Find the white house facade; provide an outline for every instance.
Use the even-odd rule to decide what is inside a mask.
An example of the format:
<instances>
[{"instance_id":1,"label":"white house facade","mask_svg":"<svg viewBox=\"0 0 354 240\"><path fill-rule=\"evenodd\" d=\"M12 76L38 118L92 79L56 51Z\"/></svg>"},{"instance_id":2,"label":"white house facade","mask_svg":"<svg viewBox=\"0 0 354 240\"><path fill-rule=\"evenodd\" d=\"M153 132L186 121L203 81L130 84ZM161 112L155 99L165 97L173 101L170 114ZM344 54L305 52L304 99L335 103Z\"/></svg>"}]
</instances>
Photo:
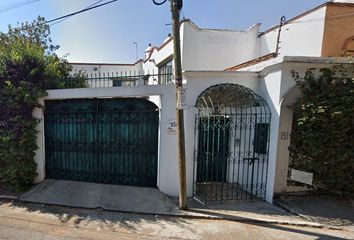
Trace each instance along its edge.
<instances>
[{"instance_id":1,"label":"white house facade","mask_svg":"<svg viewBox=\"0 0 354 240\"><path fill-rule=\"evenodd\" d=\"M354 54L354 3L342 2L328 2L290 20L282 19L281 24L263 32L259 32L259 23L244 31L201 29L189 20L181 20L181 46L185 104L186 157L187 163L187 192L189 197L194 197L203 202L259 198L272 202L274 194L287 191L287 179L289 158L288 148L290 141L292 118L291 106L299 95L291 74L294 70L302 74L309 68L319 68L331 66L338 63L349 63L346 57ZM64 179L139 186L157 187L161 191L172 196L178 196L178 182L175 87L172 78L173 40L169 36L160 47L148 46L143 59L133 64L97 64L79 63L73 64L73 71L85 70L88 77L86 88L60 89L48 90L48 96L41 100L46 107L44 112L38 108L34 114L42 120L38 126L39 133L36 160L38 168L37 183L46 178Z\"/></svg>"}]
</instances>

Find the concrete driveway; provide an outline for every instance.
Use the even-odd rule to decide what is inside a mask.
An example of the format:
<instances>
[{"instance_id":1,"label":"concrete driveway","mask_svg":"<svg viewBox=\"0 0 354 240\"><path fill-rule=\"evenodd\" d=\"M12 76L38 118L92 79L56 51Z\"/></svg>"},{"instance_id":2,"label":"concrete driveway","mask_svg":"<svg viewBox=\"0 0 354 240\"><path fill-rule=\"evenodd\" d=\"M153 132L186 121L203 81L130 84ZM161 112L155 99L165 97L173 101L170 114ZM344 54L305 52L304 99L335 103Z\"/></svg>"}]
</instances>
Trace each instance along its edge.
<instances>
[{"instance_id":1,"label":"concrete driveway","mask_svg":"<svg viewBox=\"0 0 354 240\"><path fill-rule=\"evenodd\" d=\"M115 185L101 184L82 182L46 179L46 180L36 186L29 191L21 195L19 199L21 201L72 207L76 207L93 209L100 208L106 210L141 213L168 214L172 214L178 210L178 208L169 197L162 193L157 189L153 188L135 187Z\"/></svg>"}]
</instances>

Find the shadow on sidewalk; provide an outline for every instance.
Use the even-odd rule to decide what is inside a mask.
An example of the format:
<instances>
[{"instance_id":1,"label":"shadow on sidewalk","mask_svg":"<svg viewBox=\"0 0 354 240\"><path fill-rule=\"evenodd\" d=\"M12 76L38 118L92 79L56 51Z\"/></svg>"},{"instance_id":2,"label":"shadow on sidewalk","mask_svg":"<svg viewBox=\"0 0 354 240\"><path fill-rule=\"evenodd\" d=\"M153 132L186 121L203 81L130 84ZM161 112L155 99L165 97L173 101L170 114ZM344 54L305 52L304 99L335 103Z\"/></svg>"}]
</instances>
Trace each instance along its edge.
<instances>
[{"instance_id":1,"label":"shadow on sidewalk","mask_svg":"<svg viewBox=\"0 0 354 240\"><path fill-rule=\"evenodd\" d=\"M287 195L278 197L275 201L279 206L310 221L333 226L354 226L354 200L347 198L339 197L331 195Z\"/></svg>"},{"instance_id":2,"label":"shadow on sidewalk","mask_svg":"<svg viewBox=\"0 0 354 240\"><path fill-rule=\"evenodd\" d=\"M156 224L163 228L166 227L166 223L172 224L181 228L186 229L194 233L198 233L201 229L195 229L191 226L190 221L195 221L190 219L174 217L146 215L138 214L127 214L109 211L81 209L65 207L48 206L41 204L32 204L15 201L0 201L0 212L4 208L16 209L16 211L26 215L32 221L44 221L49 225L51 219L58 219L61 224L71 224L78 228L81 227L89 227L98 226L102 229L106 229L114 231L116 230L116 226L122 227L130 231L138 232L141 230L139 224L151 223ZM292 233L301 234L305 238L325 240L328 239L343 239L342 237L338 237L335 233L329 233L325 231L321 231L311 228L304 228L291 226L287 226L270 223L253 222L248 219L240 216L238 220L247 225L260 227L260 232L262 228L267 229L274 229L282 232L282 234ZM224 218L229 216L220 213L212 213L216 216ZM21 218L17 215L10 215L12 217ZM199 220L203 222L208 220ZM40 217L44 215L47 217Z\"/></svg>"}]
</instances>

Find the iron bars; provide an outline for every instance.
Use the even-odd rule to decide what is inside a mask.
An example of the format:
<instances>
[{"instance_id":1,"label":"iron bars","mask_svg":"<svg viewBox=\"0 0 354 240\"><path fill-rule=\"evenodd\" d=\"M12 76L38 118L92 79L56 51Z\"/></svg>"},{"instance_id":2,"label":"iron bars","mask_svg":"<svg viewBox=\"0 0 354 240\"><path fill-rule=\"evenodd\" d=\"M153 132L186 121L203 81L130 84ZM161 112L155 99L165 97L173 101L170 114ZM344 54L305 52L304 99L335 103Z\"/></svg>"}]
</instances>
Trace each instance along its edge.
<instances>
[{"instance_id":1,"label":"iron bars","mask_svg":"<svg viewBox=\"0 0 354 240\"><path fill-rule=\"evenodd\" d=\"M61 89L84 88L105 88L127 86L151 85L166 84L172 81L172 72L161 73L157 73L154 71L150 72L136 71L123 71L121 72L96 72L88 74L86 73L81 75L79 74L75 74L71 77L63 79L58 80L54 85L48 86L48 90L53 89Z\"/></svg>"},{"instance_id":2,"label":"iron bars","mask_svg":"<svg viewBox=\"0 0 354 240\"><path fill-rule=\"evenodd\" d=\"M158 128L159 114L156 105L143 98L120 98L115 99L86 99L46 101L45 120L46 173L47 178L81 181L149 187L156 187L157 181Z\"/></svg>"},{"instance_id":3,"label":"iron bars","mask_svg":"<svg viewBox=\"0 0 354 240\"><path fill-rule=\"evenodd\" d=\"M199 109L199 113L195 118L195 146L194 169L194 197L205 204L211 201L218 201L222 202L230 200L247 199L255 199L253 198L265 199L267 179L268 158L271 114L267 104L263 99L248 88L235 84L220 84L211 87L204 91L198 98L196 105Z\"/></svg>"}]
</instances>

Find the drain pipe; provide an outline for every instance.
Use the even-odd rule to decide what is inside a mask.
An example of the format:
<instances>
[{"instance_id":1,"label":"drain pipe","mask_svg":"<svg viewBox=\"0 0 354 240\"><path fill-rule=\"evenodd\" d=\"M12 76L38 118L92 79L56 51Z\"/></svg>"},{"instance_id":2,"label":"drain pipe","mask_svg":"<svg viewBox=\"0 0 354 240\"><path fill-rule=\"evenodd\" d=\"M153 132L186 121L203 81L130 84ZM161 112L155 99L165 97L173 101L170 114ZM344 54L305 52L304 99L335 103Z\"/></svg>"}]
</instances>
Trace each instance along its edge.
<instances>
[{"instance_id":1,"label":"drain pipe","mask_svg":"<svg viewBox=\"0 0 354 240\"><path fill-rule=\"evenodd\" d=\"M279 48L281 32L282 28L286 22L286 17L284 16L282 16L280 20L278 35L277 40L276 48L275 52L275 56L278 56L279 52Z\"/></svg>"}]
</instances>

